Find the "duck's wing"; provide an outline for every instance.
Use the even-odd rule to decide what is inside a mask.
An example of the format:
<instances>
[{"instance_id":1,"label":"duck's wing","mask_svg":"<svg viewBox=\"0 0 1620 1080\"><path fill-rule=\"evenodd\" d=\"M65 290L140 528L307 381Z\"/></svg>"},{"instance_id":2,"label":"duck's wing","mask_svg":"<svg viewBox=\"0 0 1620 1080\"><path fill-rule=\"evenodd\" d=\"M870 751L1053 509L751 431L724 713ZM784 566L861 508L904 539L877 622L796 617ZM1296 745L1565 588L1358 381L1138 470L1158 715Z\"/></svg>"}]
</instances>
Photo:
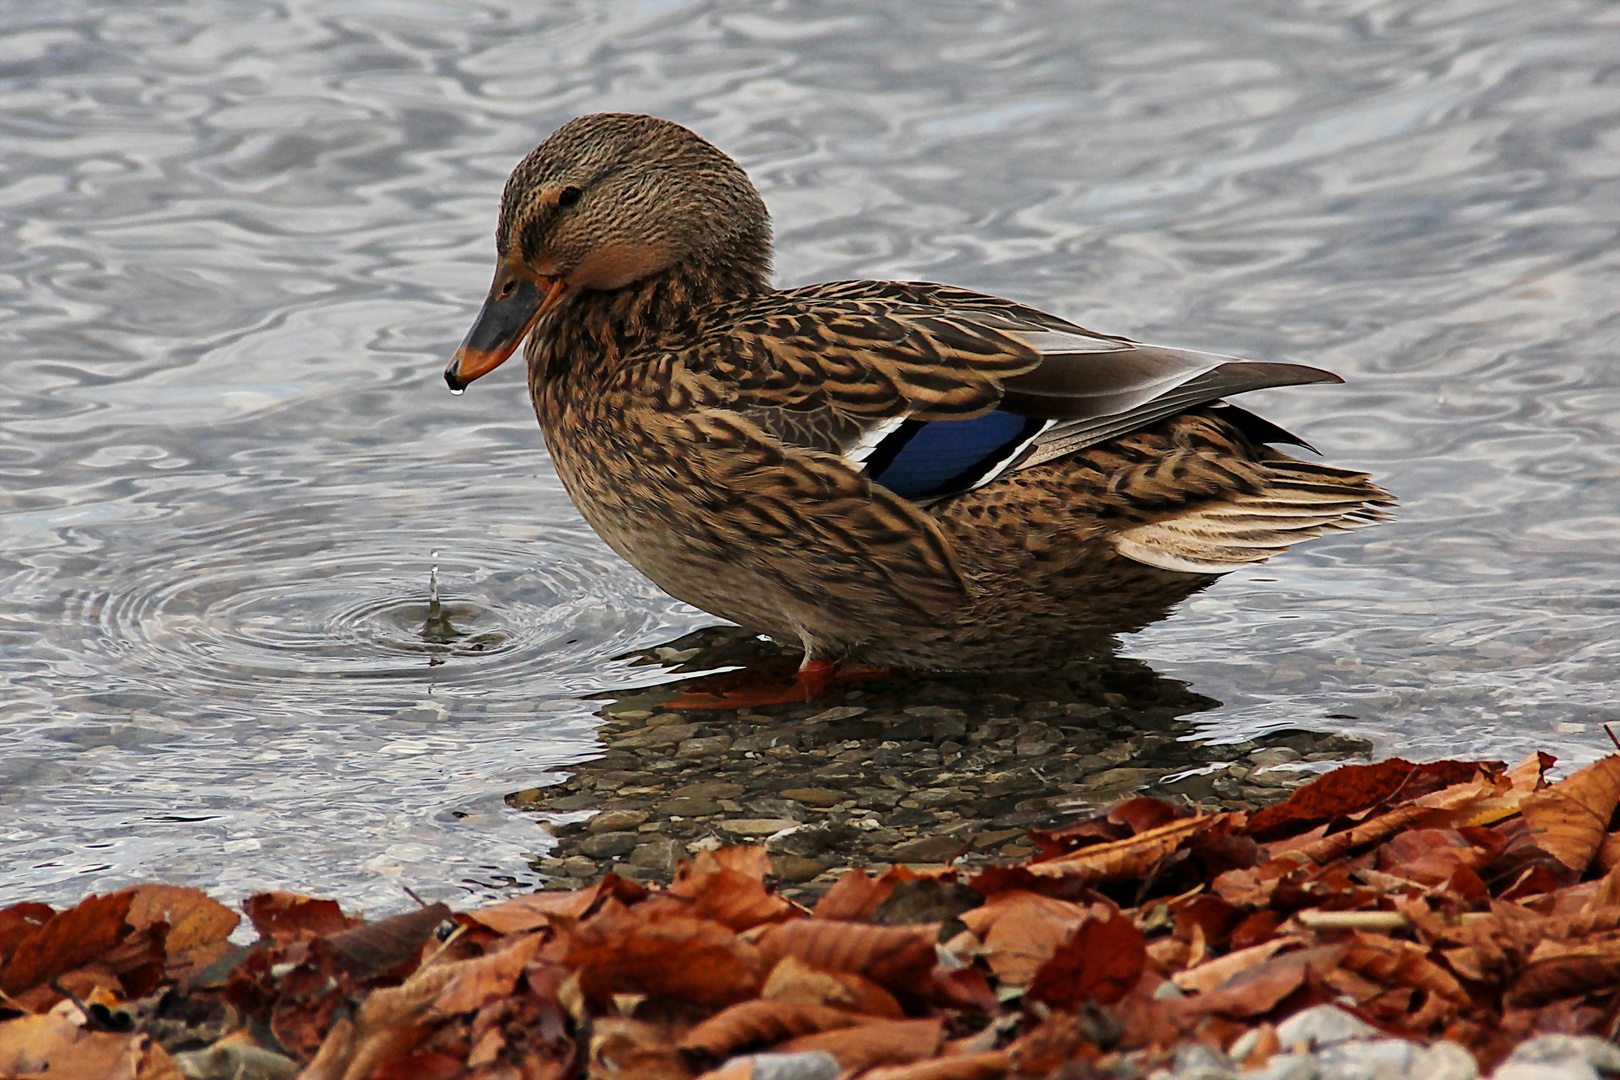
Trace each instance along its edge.
<instances>
[{"instance_id":1,"label":"duck's wing","mask_svg":"<svg viewBox=\"0 0 1620 1080\"><path fill-rule=\"evenodd\" d=\"M1147 345L1093 332L1033 308L962 289L924 283L842 282L784 291L742 305L683 357L688 367L706 382L719 407L740 413L790 446L835 454L896 495L924 504L983 485L1008 471L1048 462L1228 395L1277 385L1342 381L1328 372L1291 363L1254 363L1220 355Z\"/></svg>"}]
</instances>

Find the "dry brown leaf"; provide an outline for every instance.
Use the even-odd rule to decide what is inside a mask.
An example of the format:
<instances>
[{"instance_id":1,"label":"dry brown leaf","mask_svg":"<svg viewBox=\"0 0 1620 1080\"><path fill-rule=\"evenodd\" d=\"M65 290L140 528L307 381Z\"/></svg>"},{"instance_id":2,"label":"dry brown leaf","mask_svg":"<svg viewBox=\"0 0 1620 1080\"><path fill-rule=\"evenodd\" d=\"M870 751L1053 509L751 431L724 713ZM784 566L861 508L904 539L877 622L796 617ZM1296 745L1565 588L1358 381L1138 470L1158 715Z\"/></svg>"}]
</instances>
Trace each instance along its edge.
<instances>
[{"instance_id":1,"label":"dry brown leaf","mask_svg":"<svg viewBox=\"0 0 1620 1080\"><path fill-rule=\"evenodd\" d=\"M1089 884L1108 882L1146 876L1152 873L1159 863L1193 835L1231 820L1228 814L1211 814L1179 819L1121 840L1097 844L1045 861L1026 864L1025 869L1036 877L1072 877Z\"/></svg>"},{"instance_id":2,"label":"dry brown leaf","mask_svg":"<svg viewBox=\"0 0 1620 1080\"><path fill-rule=\"evenodd\" d=\"M1501 772L1501 762L1443 761L1417 765L1397 757L1372 764L1342 766L1293 791L1285 801L1256 811L1249 818L1247 833L1261 840L1279 837L1326 821L1370 809L1393 799L1404 802L1425 795L1438 789L1467 781L1479 771Z\"/></svg>"},{"instance_id":3,"label":"dry brown leaf","mask_svg":"<svg viewBox=\"0 0 1620 1080\"><path fill-rule=\"evenodd\" d=\"M1614 832L1606 835L1598 850L1595 861L1600 868L1606 873L1611 871L1620 866L1620 832Z\"/></svg>"},{"instance_id":4,"label":"dry brown leaf","mask_svg":"<svg viewBox=\"0 0 1620 1080\"><path fill-rule=\"evenodd\" d=\"M779 1001L753 1000L730 1006L694 1027L678 1044L681 1049L706 1055L717 1060L739 1053L762 1050L798 1036L853 1027L870 1021L858 1015L829 1006Z\"/></svg>"},{"instance_id":5,"label":"dry brown leaf","mask_svg":"<svg viewBox=\"0 0 1620 1080\"><path fill-rule=\"evenodd\" d=\"M861 975L892 991L908 992L922 985L935 962L935 943L938 932L938 924L893 927L814 920L801 920L762 927L753 935L762 956L773 965L788 956L794 956L812 966Z\"/></svg>"},{"instance_id":6,"label":"dry brown leaf","mask_svg":"<svg viewBox=\"0 0 1620 1080\"><path fill-rule=\"evenodd\" d=\"M801 917L799 909L783 898L768 892L763 885L763 877L770 867L764 847L743 847L700 852L692 862L683 864L669 890L670 895L688 897L694 901L690 914L712 919L739 933L763 924Z\"/></svg>"},{"instance_id":7,"label":"dry brown leaf","mask_svg":"<svg viewBox=\"0 0 1620 1080\"><path fill-rule=\"evenodd\" d=\"M604 894L604 881L599 881L587 888L567 892L555 891L524 894L466 913L467 917L499 933L505 934L518 933L549 925L552 920L558 918L577 920L584 917Z\"/></svg>"},{"instance_id":8,"label":"dry brown leaf","mask_svg":"<svg viewBox=\"0 0 1620 1080\"><path fill-rule=\"evenodd\" d=\"M363 920L346 916L335 901L315 898L287 892L269 892L255 895L243 902L243 907L261 936L282 944L324 936L362 925Z\"/></svg>"},{"instance_id":9,"label":"dry brown leaf","mask_svg":"<svg viewBox=\"0 0 1620 1080\"><path fill-rule=\"evenodd\" d=\"M943 1036L944 1020L937 1017L928 1019L896 1020L864 1024L856 1028L824 1032L796 1037L779 1047L782 1052L826 1051L834 1056L846 1077L880 1066L903 1065L933 1057L939 1050Z\"/></svg>"},{"instance_id":10,"label":"dry brown leaf","mask_svg":"<svg viewBox=\"0 0 1620 1080\"><path fill-rule=\"evenodd\" d=\"M188 1080L174 1059L160 1044L148 1038L143 1040L136 1072L137 1080Z\"/></svg>"},{"instance_id":11,"label":"dry brown leaf","mask_svg":"<svg viewBox=\"0 0 1620 1080\"><path fill-rule=\"evenodd\" d=\"M1530 955L1529 962L1513 981L1504 998L1505 1006L1511 1008L1533 1008L1598 990L1610 990L1620 984L1620 935L1610 934L1600 939L1573 944L1545 941L1538 945Z\"/></svg>"},{"instance_id":12,"label":"dry brown leaf","mask_svg":"<svg viewBox=\"0 0 1620 1080\"><path fill-rule=\"evenodd\" d=\"M337 1030L348 1022L341 1016L326 1039L329 1044L337 1034L340 1043L346 1042L351 1052L342 1071L329 1074L342 1080L366 1080L382 1061L402 1055L412 1049L423 1034L419 1022L440 993L460 972L455 963L425 965L400 986L371 991L356 1013L353 1030L346 1035ZM315 1073L313 1062L298 1080L327 1080L326 1075Z\"/></svg>"},{"instance_id":13,"label":"dry brown leaf","mask_svg":"<svg viewBox=\"0 0 1620 1080\"><path fill-rule=\"evenodd\" d=\"M143 930L161 920L169 925L166 946L171 955L225 940L241 921L239 915L200 890L159 884L136 886L126 919L135 930Z\"/></svg>"},{"instance_id":14,"label":"dry brown leaf","mask_svg":"<svg viewBox=\"0 0 1620 1080\"><path fill-rule=\"evenodd\" d=\"M357 981L363 982L386 976L401 977L414 967L423 947L441 924L451 917L447 905L440 903L332 934L322 940L344 971Z\"/></svg>"},{"instance_id":15,"label":"dry brown leaf","mask_svg":"<svg viewBox=\"0 0 1620 1080\"><path fill-rule=\"evenodd\" d=\"M875 1068L862 1074L861 1080L992 1080L1007 1075L1013 1065L1008 1051L998 1050L969 1054L963 1054L906 1065Z\"/></svg>"},{"instance_id":16,"label":"dry brown leaf","mask_svg":"<svg viewBox=\"0 0 1620 1080\"><path fill-rule=\"evenodd\" d=\"M1190 1013L1217 1013L1234 1017L1260 1016L1268 1012L1301 986L1313 971L1319 976L1337 966L1346 950L1345 945L1332 945L1282 954L1238 973L1214 990L1196 996L1176 1004Z\"/></svg>"},{"instance_id":17,"label":"dry brown leaf","mask_svg":"<svg viewBox=\"0 0 1620 1080\"><path fill-rule=\"evenodd\" d=\"M136 1080L144 1055L145 1035L92 1031L82 1025L83 1015L72 1002L64 1001L46 1013L17 1017L0 1024L0 1076L22 1080L39 1076L42 1080Z\"/></svg>"},{"instance_id":18,"label":"dry brown leaf","mask_svg":"<svg viewBox=\"0 0 1620 1080\"><path fill-rule=\"evenodd\" d=\"M852 869L841 876L818 902L814 910L814 919L857 921L869 918L889 895L895 885L886 878L874 879L862 869Z\"/></svg>"},{"instance_id":19,"label":"dry brown leaf","mask_svg":"<svg viewBox=\"0 0 1620 1080\"><path fill-rule=\"evenodd\" d=\"M810 966L793 956L788 956L775 965L760 992L761 999L826 1005L884 1018L900 1018L904 1013L895 998L880 986L855 973L830 971Z\"/></svg>"},{"instance_id":20,"label":"dry brown leaf","mask_svg":"<svg viewBox=\"0 0 1620 1080\"><path fill-rule=\"evenodd\" d=\"M696 1071L688 1056L669 1043L661 1026L630 1018L609 1016L597 1019L593 1024L589 1052L588 1077L592 1080L689 1080Z\"/></svg>"},{"instance_id":21,"label":"dry brown leaf","mask_svg":"<svg viewBox=\"0 0 1620 1080\"><path fill-rule=\"evenodd\" d=\"M576 969L588 969L605 979L614 991L683 998L703 1004L726 1004L755 996L768 967L781 957L762 958L760 949L714 921L674 915L649 920L614 900L569 934L564 963Z\"/></svg>"},{"instance_id":22,"label":"dry brown leaf","mask_svg":"<svg viewBox=\"0 0 1620 1080\"><path fill-rule=\"evenodd\" d=\"M1036 972L1028 993L1029 998L1060 1008L1077 1010L1089 1002L1110 1005L1122 998L1140 979L1146 963L1145 939L1131 918L1102 904L1093 904L1088 916L1057 948L1050 959Z\"/></svg>"},{"instance_id":23,"label":"dry brown leaf","mask_svg":"<svg viewBox=\"0 0 1620 1080\"><path fill-rule=\"evenodd\" d=\"M1458 980L1429 956L1430 950L1422 945L1382 935L1354 932L1350 936L1345 953L1340 962L1341 967L1391 989L1424 991L1423 1006L1415 1013L1407 1014L1404 1000L1399 1006L1400 1014L1387 1019L1398 1020L1412 1031L1425 1032L1454 1017L1469 1001L1467 992Z\"/></svg>"},{"instance_id":24,"label":"dry brown leaf","mask_svg":"<svg viewBox=\"0 0 1620 1080\"><path fill-rule=\"evenodd\" d=\"M1518 812L1523 799L1546 786L1545 773L1558 759L1540 750L1523 759L1505 774L1509 787L1502 795L1483 801L1473 808L1468 816L1458 823L1463 827L1477 827L1491 824L1504 819Z\"/></svg>"},{"instance_id":25,"label":"dry brown leaf","mask_svg":"<svg viewBox=\"0 0 1620 1080\"><path fill-rule=\"evenodd\" d=\"M91 895L74 907L55 914L19 941L4 971L0 973L0 990L14 997L59 975L84 965L106 954L132 932L126 918L134 898L134 890L123 890L103 896Z\"/></svg>"},{"instance_id":26,"label":"dry brown leaf","mask_svg":"<svg viewBox=\"0 0 1620 1080\"><path fill-rule=\"evenodd\" d=\"M18 944L52 918L56 911L49 906L41 903L23 902L0 910L0 971L4 970Z\"/></svg>"},{"instance_id":27,"label":"dry brown leaf","mask_svg":"<svg viewBox=\"0 0 1620 1080\"><path fill-rule=\"evenodd\" d=\"M1300 944L1305 940L1297 935L1285 935L1226 955L1205 961L1171 976L1172 982L1184 992L1207 993L1214 990L1242 971L1261 964L1286 947Z\"/></svg>"},{"instance_id":28,"label":"dry brown leaf","mask_svg":"<svg viewBox=\"0 0 1620 1080\"><path fill-rule=\"evenodd\" d=\"M512 993L518 978L541 944L541 934L530 934L512 940L498 951L487 955L444 965L454 973L434 998L430 1011L432 1015L443 1016L475 1011L491 1001Z\"/></svg>"},{"instance_id":29,"label":"dry brown leaf","mask_svg":"<svg viewBox=\"0 0 1620 1080\"><path fill-rule=\"evenodd\" d=\"M1578 872L1585 870L1606 839L1608 824L1620 799L1620 754L1613 754L1599 760L1552 786L1528 796L1523 800L1520 809L1538 845L1565 866Z\"/></svg>"},{"instance_id":30,"label":"dry brown leaf","mask_svg":"<svg viewBox=\"0 0 1620 1080\"><path fill-rule=\"evenodd\" d=\"M1030 983L1039 969L1087 916L1087 909L1081 905L1022 890L1009 890L992 895L982 906L960 914L960 918L983 942L983 952L992 971L1004 984L1024 986Z\"/></svg>"},{"instance_id":31,"label":"dry brown leaf","mask_svg":"<svg viewBox=\"0 0 1620 1080\"><path fill-rule=\"evenodd\" d=\"M1482 775L1473 781L1453 785L1400 805L1392 810L1344 831L1330 834L1297 851L1321 866L1365 845L1382 842L1400 831L1414 827L1443 827L1466 818L1471 811L1486 801L1498 797L1507 781Z\"/></svg>"}]
</instances>

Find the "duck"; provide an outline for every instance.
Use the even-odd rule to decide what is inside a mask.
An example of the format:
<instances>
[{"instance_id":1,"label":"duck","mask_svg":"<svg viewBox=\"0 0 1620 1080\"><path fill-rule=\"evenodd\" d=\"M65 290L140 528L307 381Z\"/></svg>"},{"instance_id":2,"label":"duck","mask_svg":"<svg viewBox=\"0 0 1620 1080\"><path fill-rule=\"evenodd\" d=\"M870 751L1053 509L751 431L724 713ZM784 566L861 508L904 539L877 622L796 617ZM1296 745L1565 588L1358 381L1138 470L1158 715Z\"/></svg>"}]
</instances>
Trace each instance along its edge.
<instances>
[{"instance_id":1,"label":"duck","mask_svg":"<svg viewBox=\"0 0 1620 1080\"><path fill-rule=\"evenodd\" d=\"M779 289L771 285L772 233L766 204L739 163L688 128L653 116L605 112L566 122L513 169L499 203L494 283L444 374L456 394L525 345L528 389L551 460L574 505L607 545L671 596L802 652L796 692L811 698L846 671L1005 672L1046 668L1106 652L1224 574L1261 562L1304 539L1384 521L1395 499L1365 474L1291 456L1276 447L1308 443L1225 399L1254 389L1344 381L1323 369L1158 346L1099 332L1010 299L938 283L855 279Z\"/></svg>"}]
</instances>

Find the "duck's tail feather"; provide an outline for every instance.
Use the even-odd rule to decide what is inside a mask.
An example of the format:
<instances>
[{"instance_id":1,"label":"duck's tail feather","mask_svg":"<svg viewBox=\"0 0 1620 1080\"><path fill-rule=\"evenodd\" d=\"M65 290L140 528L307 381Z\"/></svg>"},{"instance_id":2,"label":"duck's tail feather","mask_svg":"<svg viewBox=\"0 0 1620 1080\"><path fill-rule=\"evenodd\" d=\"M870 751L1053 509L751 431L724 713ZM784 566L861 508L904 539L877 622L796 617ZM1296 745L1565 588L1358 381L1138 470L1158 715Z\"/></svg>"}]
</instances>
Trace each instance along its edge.
<instances>
[{"instance_id":1,"label":"duck's tail feather","mask_svg":"<svg viewBox=\"0 0 1620 1080\"><path fill-rule=\"evenodd\" d=\"M1272 450L1269 460L1258 463L1261 482L1253 489L1194 507L1185 512L1127 528L1113 535L1116 551L1133 560L1162 569L1199 574L1221 574L1264 560L1299 542L1328 532L1351 529L1389 520L1396 500L1366 474L1297 460Z\"/></svg>"}]
</instances>

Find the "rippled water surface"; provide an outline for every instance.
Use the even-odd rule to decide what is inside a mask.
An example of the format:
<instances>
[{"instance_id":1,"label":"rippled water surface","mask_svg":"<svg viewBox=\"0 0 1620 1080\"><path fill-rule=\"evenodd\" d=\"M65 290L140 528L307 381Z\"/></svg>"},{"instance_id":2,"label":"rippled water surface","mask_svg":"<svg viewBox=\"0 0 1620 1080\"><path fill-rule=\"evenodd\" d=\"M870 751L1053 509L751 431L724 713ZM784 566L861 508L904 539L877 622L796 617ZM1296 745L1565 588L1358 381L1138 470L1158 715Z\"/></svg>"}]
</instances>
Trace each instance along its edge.
<instances>
[{"instance_id":1,"label":"rippled water surface","mask_svg":"<svg viewBox=\"0 0 1620 1080\"><path fill-rule=\"evenodd\" d=\"M233 896L267 885L333 894L379 913L402 905L399 882L450 899L535 879L522 860L540 834L500 798L591 752L593 720L580 695L630 681L617 655L713 621L663 596L593 538L557 484L513 364L452 399L438 375L487 288L496 200L510 165L566 118L604 109L655 112L690 125L745 162L773 208L782 283L851 276L925 277L994 290L1112 333L1335 369L1350 383L1252 394L1247 403L1312 440L1335 463L1370 469L1404 501L1396 524L1318 542L1219 584L1126 648L1226 706L1203 718L1220 735L1292 723L1345 727L1400 753L1511 756L1540 745L1576 761L1602 752L1601 720L1620 719L1620 292L1620 8L1592 1L1034 4L792 3L443 4L422 2L16 3L0 9L0 897L63 900L155 875ZM448 613L465 636L437 646L421 637L434 561Z\"/></svg>"}]
</instances>

